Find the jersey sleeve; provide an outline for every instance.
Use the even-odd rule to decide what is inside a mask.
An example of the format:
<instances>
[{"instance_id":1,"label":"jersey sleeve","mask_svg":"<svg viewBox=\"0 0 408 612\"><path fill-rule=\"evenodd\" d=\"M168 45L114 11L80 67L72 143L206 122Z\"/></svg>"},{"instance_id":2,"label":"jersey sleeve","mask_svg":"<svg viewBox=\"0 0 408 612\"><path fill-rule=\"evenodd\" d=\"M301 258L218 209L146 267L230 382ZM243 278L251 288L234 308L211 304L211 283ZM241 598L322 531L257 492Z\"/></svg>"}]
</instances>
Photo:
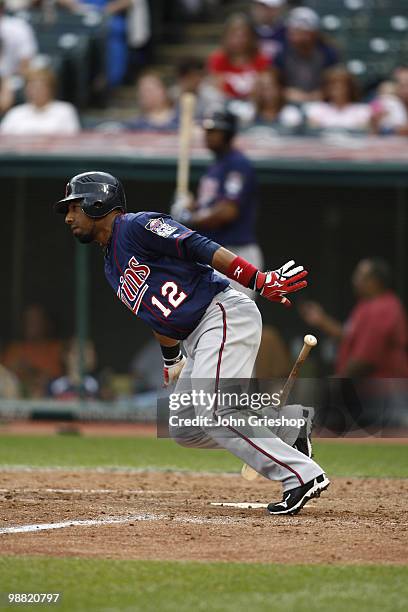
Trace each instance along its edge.
<instances>
[{"instance_id":1,"label":"jersey sleeve","mask_svg":"<svg viewBox=\"0 0 408 612\"><path fill-rule=\"evenodd\" d=\"M210 265L214 254L221 246L176 221L169 215L158 213L138 213L129 224L129 237L145 250L150 253L157 256L163 255Z\"/></svg>"}]
</instances>

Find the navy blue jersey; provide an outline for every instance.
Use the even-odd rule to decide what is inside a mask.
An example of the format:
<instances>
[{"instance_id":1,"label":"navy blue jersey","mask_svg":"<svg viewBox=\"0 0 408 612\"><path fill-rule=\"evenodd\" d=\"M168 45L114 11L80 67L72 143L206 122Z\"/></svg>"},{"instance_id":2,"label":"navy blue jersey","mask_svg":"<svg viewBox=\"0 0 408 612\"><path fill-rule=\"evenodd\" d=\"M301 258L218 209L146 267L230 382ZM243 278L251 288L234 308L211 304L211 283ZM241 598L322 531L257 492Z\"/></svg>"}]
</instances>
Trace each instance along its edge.
<instances>
[{"instance_id":1,"label":"navy blue jersey","mask_svg":"<svg viewBox=\"0 0 408 612\"><path fill-rule=\"evenodd\" d=\"M191 260L191 253L187 247L189 238L192 240L197 234L175 221L169 215L153 212L140 212L136 214L120 215L115 219L111 239L105 257L105 276L120 300L136 315L146 322L155 332L177 339L184 339L194 330L214 296L229 285L229 281L221 277L209 266Z\"/></svg>"},{"instance_id":2,"label":"navy blue jersey","mask_svg":"<svg viewBox=\"0 0 408 612\"><path fill-rule=\"evenodd\" d=\"M216 161L208 170L205 175L201 178L197 195L197 207L202 208L210 207L223 200L235 201L239 209L239 216L232 222L216 230L199 230L207 237L223 245L234 246L256 243L255 234L256 210L256 184L255 171L247 157L237 150L233 149Z\"/></svg>"}]
</instances>

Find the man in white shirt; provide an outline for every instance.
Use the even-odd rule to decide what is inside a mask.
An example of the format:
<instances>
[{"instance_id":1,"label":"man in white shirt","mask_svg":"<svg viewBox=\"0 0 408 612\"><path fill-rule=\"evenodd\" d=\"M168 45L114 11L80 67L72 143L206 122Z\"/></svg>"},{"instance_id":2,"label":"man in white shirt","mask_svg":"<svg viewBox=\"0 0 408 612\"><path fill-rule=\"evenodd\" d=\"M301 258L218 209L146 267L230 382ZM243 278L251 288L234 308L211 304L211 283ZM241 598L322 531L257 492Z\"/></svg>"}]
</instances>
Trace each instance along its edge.
<instances>
[{"instance_id":1,"label":"man in white shirt","mask_svg":"<svg viewBox=\"0 0 408 612\"><path fill-rule=\"evenodd\" d=\"M21 18L4 14L4 0L0 0L0 77L7 78L17 74L24 74L28 67L30 60L37 54L37 44L34 32L31 26Z\"/></svg>"},{"instance_id":2,"label":"man in white shirt","mask_svg":"<svg viewBox=\"0 0 408 612\"><path fill-rule=\"evenodd\" d=\"M19 105L8 111L0 124L0 134L9 135L31 135L74 134L80 131L80 122L75 108L69 103L55 100L55 93L56 81L55 76L51 70L44 68L27 71L26 92L27 103Z\"/></svg>"}]
</instances>

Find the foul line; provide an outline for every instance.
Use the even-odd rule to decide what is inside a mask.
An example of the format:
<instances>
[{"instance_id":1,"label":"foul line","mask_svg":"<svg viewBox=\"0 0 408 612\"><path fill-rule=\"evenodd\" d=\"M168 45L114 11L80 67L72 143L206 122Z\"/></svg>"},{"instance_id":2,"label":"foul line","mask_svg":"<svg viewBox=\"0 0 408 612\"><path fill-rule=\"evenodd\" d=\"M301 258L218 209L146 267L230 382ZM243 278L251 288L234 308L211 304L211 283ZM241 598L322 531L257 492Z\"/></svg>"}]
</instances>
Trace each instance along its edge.
<instances>
[{"instance_id":1,"label":"foul line","mask_svg":"<svg viewBox=\"0 0 408 612\"><path fill-rule=\"evenodd\" d=\"M195 516L177 517L173 517L166 515L143 513L144 514L133 515L125 517L107 517L99 519L73 520L54 523L47 523L23 525L3 528L0 528L0 535L37 532L47 530L52 530L78 526L82 527L95 526L102 526L116 524L121 524L144 521L166 521L169 523L205 524L219 525L237 524L242 522L242 519L236 519L228 517L203 518Z\"/></svg>"},{"instance_id":2,"label":"foul line","mask_svg":"<svg viewBox=\"0 0 408 612\"><path fill-rule=\"evenodd\" d=\"M268 504L255 502L256 503L246 502L211 502L210 505L213 506L224 507L228 507L244 509L250 509L267 508Z\"/></svg>"},{"instance_id":3,"label":"foul line","mask_svg":"<svg viewBox=\"0 0 408 612\"><path fill-rule=\"evenodd\" d=\"M181 493L186 494L191 492L188 490L167 490L145 489L100 489L58 488L14 488L10 489L4 488L0 488L0 494L3 493L23 494L28 493L45 493L68 494L121 494L125 495L130 494L177 494Z\"/></svg>"}]
</instances>

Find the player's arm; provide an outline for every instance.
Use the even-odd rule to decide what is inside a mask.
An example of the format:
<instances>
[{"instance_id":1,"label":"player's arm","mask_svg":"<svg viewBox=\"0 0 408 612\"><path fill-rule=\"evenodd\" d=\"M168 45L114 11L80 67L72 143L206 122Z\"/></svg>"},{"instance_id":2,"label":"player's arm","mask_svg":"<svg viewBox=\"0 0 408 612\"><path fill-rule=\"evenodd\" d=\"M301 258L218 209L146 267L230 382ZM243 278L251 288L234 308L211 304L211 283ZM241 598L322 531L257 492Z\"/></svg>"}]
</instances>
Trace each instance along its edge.
<instances>
[{"instance_id":1,"label":"player's arm","mask_svg":"<svg viewBox=\"0 0 408 612\"><path fill-rule=\"evenodd\" d=\"M180 342L176 340L155 332L153 332L160 345L164 364L163 367L163 374L164 386L167 386L177 381L185 364L186 360L185 356L182 354L181 349Z\"/></svg>"},{"instance_id":2,"label":"player's arm","mask_svg":"<svg viewBox=\"0 0 408 612\"><path fill-rule=\"evenodd\" d=\"M217 199L213 205L208 207L199 207L194 200L175 202L171 209L172 216L184 224L199 230L204 229L210 230L217 229L234 221L240 216L240 208L244 203L243 199L245 195L251 187L251 182L253 175L252 169L244 164L236 164L230 168Z\"/></svg>"},{"instance_id":3,"label":"player's arm","mask_svg":"<svg viewBox=\"0 0 408 612\"><path fill-rule=\"evenodd\" d=\"M307 301L299 306L299 311L301 316L308 324L318 328L324 333L337 340L341 339L343 335L343 327L341 323L326 313L326 312L319 303L311 301Z\"/></svg>"},{"instance_id":4,"label":"player's arm","mask_svg":"<svg viewBox=\"0 0 408 612\"><path fill-rule=\"evenodd\" d=\"M192 211L188 211L188 218L184 221L190 226L199 229L216 229L232 222L238 218L239 214L239 208L238 203L230 200L224 199L209 208L197 209Z\"/></svg>"},{"instance_id":5,"label":"player's arm","mask_svg":"<svg viewBox=\"0 0 408 612\"><path fill-rule=\"evenodd\" d=\"M241 284L258 292L263 296L270 301L283 303L286 306L290 306L291 302L285 295L295 292L307 286L307 281L303 279L309 274L302 266L294 267L294 261L288 262L277 270L264 272L260 271L254 266L242 258L236 255L222 246L213 253L212 266L217 270L229 278Z\"/></svg>"},{"instance_id":6,"label":"player's arm","mask_svg":"<svg viewBox=\"0 0 408 612\"><path fill-rule=\"evenodd\" d=\"M281 303L288 307L292 304L285 296L306 287L307 283L304 279L308 273L302 266L294 267L294 261L288 262L277 270L263 272L242 258L222 247L217 243L182 225L168 216L158 217L157 213L142 213L135 216L131 235L137 242L139 249L142 245L147 250L185 260L212 266L229 278L241 284L258 292L268 300Z\"/></svg>"}]
</instances>

